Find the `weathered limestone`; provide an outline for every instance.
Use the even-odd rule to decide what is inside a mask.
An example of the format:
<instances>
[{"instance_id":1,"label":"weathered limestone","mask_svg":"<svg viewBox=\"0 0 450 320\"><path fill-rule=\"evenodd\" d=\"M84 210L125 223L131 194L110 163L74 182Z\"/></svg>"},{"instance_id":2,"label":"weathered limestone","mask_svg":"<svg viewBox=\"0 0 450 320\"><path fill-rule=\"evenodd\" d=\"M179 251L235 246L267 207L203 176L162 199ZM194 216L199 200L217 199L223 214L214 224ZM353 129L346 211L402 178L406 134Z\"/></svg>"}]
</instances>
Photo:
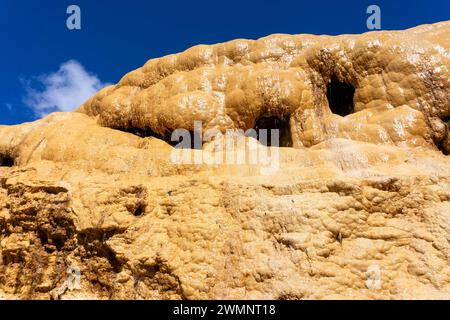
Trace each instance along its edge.
<instances>
[{"instance_id":1,"label":"weathered limestone","mask_svg":"<svg viewBox=\"0 0 450 320\"><path fill-rule=\"evenodd\" d=\"M257 40L237 40L210 46L197 46L178 54L148 61L143 67L129 73L116 85L103 89L73 113L55 113L37 121L14 126L0 126L0 298L188 299L314 299L337 298L389 299L450 299L450 158L450 142L447 121L450 114L450 21L399 31L336 36L274 35ZM292 142L292 147L278 148L278 170L261 175L262 164L182 164L175 162L169 134L180 127L192 131L195 120L203 122L203 130L252 129L260 119L279 119ZM212 154L222 138L218 137L198 150L181 151L198 155ZM267 148L249 137L245 143L255 145L258 152Z\"/></svg>"}]
</instances>

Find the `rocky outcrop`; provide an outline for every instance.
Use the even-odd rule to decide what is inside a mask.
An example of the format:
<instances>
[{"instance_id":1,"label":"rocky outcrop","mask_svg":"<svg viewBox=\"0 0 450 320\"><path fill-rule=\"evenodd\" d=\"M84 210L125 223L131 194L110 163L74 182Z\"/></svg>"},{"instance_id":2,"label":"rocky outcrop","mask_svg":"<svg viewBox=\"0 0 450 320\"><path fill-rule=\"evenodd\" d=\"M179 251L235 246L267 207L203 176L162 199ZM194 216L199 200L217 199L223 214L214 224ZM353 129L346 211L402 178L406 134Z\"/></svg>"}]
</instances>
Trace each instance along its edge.
<instances>
[{"instance_id":1,"label":"rocky outcrop","mask_svg":"<svg viewBox=\"0 0 450 320\"><path fill-rule=\"evenodd\" d=\"M405 298L450 299L450 173L448 120L450 115L450 22L444 22L401 31L336 36L274 35L257 40L238 40L210 46L198 46L181 53L151 60L141 68L129 73L116 85L105 88L72 113L55 113L32 123L0 127L0 298L66 299L81 298L108 299L322 299L329 298L398 299ZM227 145L227 130L280 129L281 147L260 144L253 136L238 135L237 145ZM193 148L175 149L171 134L182 127L193 137L200 135L194 122L202 121L202 133L212 130L216 133Z\"/></svg>"},{"instance_id":2,"label":"rocky outcrop","mask_svg":"<svg viewBox=\"0 0 450 320\"><path fill-rule=\"evenodd\" d=\"M124 76L118 84L104 89L84 104L78 111L97 117L101 125L124 130L138 130L163 139L178 127L194 131L194 121L202 121L204 129L216 128L222 131L230 128L251 129L261 117L276 117L288 120L294 147L312 146L331 138L344 138L375 143L390 142L415 146L428 144L433 141L447 152L448 131L441 120L450 117L449 77L450 59L449 22L445 22L398 32L372 32L361 35L323 36L299 35L273 35L257 40L237 40L210 46L203 45L194 47L182 53L148 61L144 66Z\"/></svg>"}]
</instances>

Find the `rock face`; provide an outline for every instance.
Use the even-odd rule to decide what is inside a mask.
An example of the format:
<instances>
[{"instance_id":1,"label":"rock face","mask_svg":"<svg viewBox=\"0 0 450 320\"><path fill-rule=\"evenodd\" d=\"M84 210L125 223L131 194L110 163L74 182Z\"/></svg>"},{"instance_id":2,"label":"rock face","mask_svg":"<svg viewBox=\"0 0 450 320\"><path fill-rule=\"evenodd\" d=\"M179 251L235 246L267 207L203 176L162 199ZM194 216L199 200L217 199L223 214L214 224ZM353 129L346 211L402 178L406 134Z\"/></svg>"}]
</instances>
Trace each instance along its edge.
<instances>
[{"instance_id":1,"label":"rock face","mask_svg":"<svg viewBox=\"0 0 450 320\"><path fill-rule=\"evenodd\" d=\"M261 299L390 298L450 299L450 146L448 122L450 118L450 21L399 31L336 36L273 35L257 40L237 40L209 46L196 46L184 52L148 61L143 67L125 75L119 83L102 90L72 113L54 113L38 121L15 126L0 126L0 298L66 299L81 298L108 299ZM228 144L229 130L279 129L280 147L238 134L238 144ZM171 138L178 129L185 128L189 138L203 135L203 142L191 149L175 149ZM202 132L195 126L200 120Z\"/></svg>"}]
</instances>

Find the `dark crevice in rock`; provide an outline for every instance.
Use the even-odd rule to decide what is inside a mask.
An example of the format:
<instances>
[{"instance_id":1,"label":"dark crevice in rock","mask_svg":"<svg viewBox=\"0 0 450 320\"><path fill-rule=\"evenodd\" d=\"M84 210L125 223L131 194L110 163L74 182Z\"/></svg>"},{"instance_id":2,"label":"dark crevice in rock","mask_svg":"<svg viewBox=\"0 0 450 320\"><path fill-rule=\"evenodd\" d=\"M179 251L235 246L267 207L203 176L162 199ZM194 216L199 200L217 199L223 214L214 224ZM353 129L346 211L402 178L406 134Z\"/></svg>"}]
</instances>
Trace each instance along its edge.
<instances>
[{"instance_id":1,"label":"dark crevice in rock","mask_svg":"<svg viewBox=\"0 0 450 320\"><path fill-rule=\"evenodd\" d=\"M163 136L154 132L154 131L150 129L132 128L126 128L121 131L127 132L133 134L142 138L149 137L154 137L156 138L165 140Z\"/></svg>"},{"instance_id":2,"label":"dark crevice in rock","mask_svg":"<svg viewBox=\"0 0 450 320\"><path fill-rule=\"evenodd\" d=\"M108 231L97 229L90 229L82 232L77 235L78 244L83 246L86 251L84 256L86 258L99 257L103 257L107 259L112 269L116 273L121 272L122 268L122 263L118 260L114 251L110 248L106 242L108 239L117 234L125 232L121 229L117 229Z\"/></svg>"},{"instance_id":3,"label":"dark crevice in rock","mask_svg":"<svg viewBox=\"0 0 450 320\"><path fill-rule=\"evenodd\" d=\"M145 204L139 204L136 208L133 213L134 216L140 216L145 212L145 208L146 208Z\"/></svg>"},{"instance_id":4,"label":"dark crevice in rock","mask_svg":"<svg viewBox=\"0 0 450 320\"><path fill-rule=\"evenodd\" d=\"M135 187L123 189L122 191L127 193L127 194L135 197L135 201L130 203L127 203L125 206L128 212L134 215L135 216L140 216L144 215L146 211L147 205L146 196L147 198L146 190L147 189L142 186L133 186Z\"/></svg>"},{"instance_id":5,"label":"dark crevice in rock","mask_svg":"<svg viewBox=\"0 0 450 320\"><path fill-rule=\"evenodd\" d=\"M271 117L261 117L256 120L254 129L257 135L256 139L257 138L261 144L268 146L291 147L293 146L289 123L289 116L281 117L269 116ZM278 134L274 130L278 130Z\"/></svg>"},{"instance_id":6,"label":"dark crevice in rock","mask_svg":"<svg viewBox=\"0 0 450 320\"><path fill-rule=\"evenodd\" d=\"M188 134L177 137L172 137L172 133L168 132L161 134L157 133L150 129L132 128L126 128L124 129L117 129L119 130L133 134L142 138L153 137L164 141L170 145L177 148L182 149L180 148L189 149L202 149L202 140L201 136L197 132L191 131L186 130L186 134L188 131ZM184 141L184 139L188 139L190 141Z\"/></svg>"},{"instance_id":7,"label":"dark crevice in rock","mask_svg":"<svg viewBox=\"0 0 450 320\"><path fill-rule=\"evenodd\" d=\"M448 125L450 128L450 116L446 117L445 117L441 120Z\"/></svg>"},{"instance_id":8,"label":"dark crevice in rock","mask_svg":"<svg viewBox=\"0 0 450 320\"><path fill-rule=\"evenodd\" d=\"M444 137L439 140L440 141L435 141L435 144L438 149L445 155L450 155L450 116L449 116L441 118L441 119L444 123L446 126Z\"/></svg>"},{"instance_id":9,"label":"dark crevice in rock","mask_svg":"<svg viewBox=\"0 0 450 320\"><path fill-rule=\"evenodd\" d=\"M450 153L450 151L447 146L445 142L446 141L441 141L438 143L436 143L436 147L445 155L449 155Z\"/></svg>"},{"instance_id":10,"label":"dark crevice in rock","mask_svg":"<svg viewBox=\"0 0 450 320\"><path fill-rule=\"evenodd\" d=\"M178 149L196 149L201 150L203 145L202 138L202 137L198 132L190 131L189 132L189 136L187 135L181 136L178 141L171 141L167 143L169 143L173 146ZM188 139L188 141L184 141L184 139Z\"/></svg>"},{"instance_id":11,"label":"dark crevice in rock","mask_svg":"<svg viewBox=\"0 0 450 320\"><path fill-rule=\"evenodd\" d=\"M11 155L4 153L0 153L0 166L6 167L10 167L14 166L14 162L15 163L14 159Z\"/></svg>"},{"instance_id":12,"label":"dark crevice in rock","mask_svg":"<svg viewBox=\"0 0 450 320\"><path fill-rule=\"evenodd\" d=\"M342 82L338 80L335 76L332 76L330 81L327 87L327 97L330 109L332 113L337 114L341 116L345 116L350 114L354 112L354 96L355 90L354 86L348 83Z\"/></svg>"},{"instance_id":13,"label":"dark crevice in rock","mask_svg":"<svg viewBox=\"0 0 450 320\"><path fill-rule=\"evenodd\" d=\"M50 238L46 231L42 230L37 230L37 236L40 241L41 245L44 247L46 252L51 253L55 251L59 251L63 250L63 249L66 244L67 238L64 236L58 236Z\"/></svg>"},{"instance_id":14,"label":"dark crevice in rock","mask_svg":"<svg viewBox=\"0 0 450 320\"><path fill-rule=\"evenodd\" d=\"M148 128L145 129L133 127L130 127L126 128L115 128L115 129L129 133L130 133L139 137L144 138L148 137L152 137L163 140L170 144L171 144L170 134L160 135L162 134L157 133L152 130Z\"/></svg>"}]
</instances>

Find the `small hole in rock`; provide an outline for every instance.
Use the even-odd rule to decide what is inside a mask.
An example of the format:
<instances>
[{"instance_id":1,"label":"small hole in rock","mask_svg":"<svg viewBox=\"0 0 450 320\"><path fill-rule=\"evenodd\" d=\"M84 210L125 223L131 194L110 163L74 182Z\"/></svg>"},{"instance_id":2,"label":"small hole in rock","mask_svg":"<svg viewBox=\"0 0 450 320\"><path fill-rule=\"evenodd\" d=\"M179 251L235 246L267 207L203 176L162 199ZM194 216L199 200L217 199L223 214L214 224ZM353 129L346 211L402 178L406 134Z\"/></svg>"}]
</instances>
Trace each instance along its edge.
<instances>
[{"instance_id":1,"label":"small hole in rock","mask_svg":"<svg viewBox=\"0 0 450 320\"><path fill-rule=\"evenodd\" d=\"M10 155L6 154L0 154L0 166L9 167L10 167L14 166L14 160Z\"/></svg>"},{"instance_id":2,"label":"small hole in rock","mask_svg":"<svg viewBox=\"0 0 450 320\"><path fill-rule=\"evenodd\" d=\"M447 124L447 126L449 126L450 128L450 116L446 117L445 116L442 120L443 122Z\"/></svg>"},{"instance_id":3,"label":"small hole in rock","mask_svg":"<svg viewBox=\"0 0 450 320\"><path fill-rule=\"evenodd\" d=\"M450 155L450 143L448 142L450 138L450 116L440 119L447 125L447 131L446 129L447 135L443 140L438 142L436 145L441 152L445 155Z\"/></svg>"},{"instance_id":4,"label":"small hole in rock","mask_svg":"<svg viewBox=\"0 0 450 320\"><path fill-rule=\"evenodd\" d=\"M191 131L189 131L189 140L191 141L184 142L184 140L185 136L180 136L178 141L170 141L170 144L175 147L179 149L188 149L189 145L191 149L197 149L201 150L203 145L202 139L201 135L197 132Z\"/></svg>"},{"instance_id":5,"label":"small hole in rock","mask_svg":"<svg viewBox=\"0 0 450 320\"><path fill-rule=\"evenodd\" d=\"M354 112L354 104L353 100L355 91L353 85L339 81L336 77L332 77L330 82L327 86L327 97L330 109L333 113L341 116L345 116L350 114Z\"/></svg>"},{"instance_id":6,"label":"small hole in rock","mask_svg":"<svg viewBox=\"0 0 450 320\"><path fill-rule=\"evenodd\" d=\"M141 216L145 211L145 206L143 204L139 204L133 214L135 215L133 216Z\"/></svg>"},{"instance_id":7,"label":"small hole in rock","mask_svg":"<svg viewBox=\"0 0 450 320\"><path fill-rule=\"evenodd\" d=\"M281 118L273 116L269 117L262 117L256 120L255 126L254 128L257 134L257 138L261 144L268 146L291 147L293 146L289 123L289 116ZM278 130L278 142L276 136L271 134L275 132L273 132L270 130ZM262 129L265 129L265 138L263 133Z\"/></svg>"}]
</instances>

